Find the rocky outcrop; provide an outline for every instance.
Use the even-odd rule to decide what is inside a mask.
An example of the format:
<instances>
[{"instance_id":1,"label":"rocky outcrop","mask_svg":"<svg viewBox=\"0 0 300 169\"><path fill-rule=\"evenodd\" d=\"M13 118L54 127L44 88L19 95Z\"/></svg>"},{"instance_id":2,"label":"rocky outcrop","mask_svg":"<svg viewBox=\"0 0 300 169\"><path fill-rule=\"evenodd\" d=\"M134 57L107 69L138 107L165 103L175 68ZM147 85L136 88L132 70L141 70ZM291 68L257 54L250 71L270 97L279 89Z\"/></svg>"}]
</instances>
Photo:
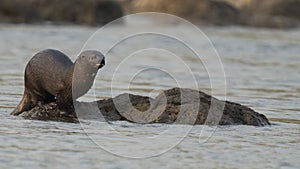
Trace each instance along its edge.
<instances>
[{"instance_id":1,"label":"rocky outcrop","mask_svg":"<svg viewBox=\"0 0 300 169\"><path fill-rule=\"evenodd\" d=\"M215 24L220 25L235 24L239 23L240 17L240 12L232 6L225 2L220 1L202 0L170 0L132 0L130 6L126 8L127 13L146 12L160 12L172 14L183 18L196 23Z\"/></svg>"},{"instance_id":2,"label":"rocky outcrop","mask_svg":"<svg viewBox=\"0 0 300 169\"><path fill-rule=\"evenodd\" d=\"M250 4L249 5L244 7L245 12L251 16L250 23L251 25L265 27L273 27L280 28L293 27L298 26L300 19L300 11L299 9L300 5L300 1L298 0L262 0L264 1L256 0L252 0Z\"/></svg>"},{"instance_id":3,"label":"rocky outcrop","mask_svg":"<svg viewBox=\"0 0 300 169\"><path fill-rule=\"evenodd\" d=\"M298 0L221 0L227 2L234 6L243 13L243 18L241 23L248 25L262 27L283 28L287 28L299 26L300 18L300 9L299 11L300 1Z\"/></svg>"},{"instance_id":4,"label":"rocky outcrop","mask_svg":"<svg viewBox=\"0 0 300 169\"><path fill-rule=\"evenodd\" d=\"M299 9L300 5L300 1L298 0L262 0L264 1L258 0L251 0L251 2L243 7L247 12L260 14L272 16L278 16L292 18L296 19L300 19L300 11Z\"/></svg>"},{"instance_id":5,"label":"rocky outcrop","mask_svg":"<svg viewBox=\"0 0 300 169\"><path fill-rule=\"evenodd\" d=\"M121 17L125 14L131 14L141 12L160 12L172 14L188 20L196 24L231 25L241 25L262 27L285 28L296 27L300 25L300 14L299 10L300 0L62 0L28 0L24 1L20 0L0 0L0 22L21 23L40 23L49 21L52 23L67 23L92 25L105 24Z\"/></svg>"},{"instance_id":6,"label":"rocky outcrop","mask_svg":"<svg viewBox=\"0 0 300 169\"><path fill-rule=\"evenodd\" d=\"M183 18L197 24L201 23L219 25L240 25L261 27L282 28L290 28L299 26L299 11L300 0L132 0L130 1L125 1L122 5L127 13L146 12L160 12L172 14Z\"/></svg>"},{"instance_id":7,"label":"rocky outcrop","mask_svg":"<svg viewBox=\"0 0 300 169\"><path fill-rule=\"evenodd\" d=\"M86 24L90 25L105 24L118 18L123 16L123 11L121 6L116 1L104 0L62 0L25 0L27 1L19 0L0 0L0 22L27 23L36 23L48 21L56 23L65 23Z\"/></svg>"},{"instance_id":8,"label":"rocky outcrop","mask_svg":"<svg viewBox=\"0 0 300 169\"><path fill-rule=\"evenodd\" d=\"M245 106L236 103L225 101L221 101L213 97L202 92L190 89L173 88L160 93L155 99L143 96L128 94L122 94L113 98L101 100L89 103L76 103L75 105L77 114L69 115L67 116L61 115L55 103L51 103L42 107L36 107L29 111L21 113L21 116L27 119L46 120L50 120L68 122L78 122L78 120L84 119L104 121L109 121L124 120L136 123L165 123L198 125L202 124L213 125L243 125L264 126L270 124L266 117Z\"/></svg>"}]
</instances>

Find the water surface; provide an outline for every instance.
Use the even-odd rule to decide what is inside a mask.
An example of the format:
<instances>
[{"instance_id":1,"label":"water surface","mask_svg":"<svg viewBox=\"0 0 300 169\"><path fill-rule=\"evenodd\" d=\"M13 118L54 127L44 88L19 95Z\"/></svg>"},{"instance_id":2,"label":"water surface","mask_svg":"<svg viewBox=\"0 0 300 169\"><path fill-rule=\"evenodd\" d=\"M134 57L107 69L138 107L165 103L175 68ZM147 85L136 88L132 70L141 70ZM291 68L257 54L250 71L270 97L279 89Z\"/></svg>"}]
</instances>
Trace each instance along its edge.
<instances>
[{"instance_id":1,"label":"water surface","mask_svg":"<svg viewBox=\"0 0 300 169\"><path fill-rule=\"evenodd\" d=\"M200 28L211 40L218 52L223 63L226 76L227 90L227 100L234 101L249 106L257 111L266 115L274 125L267 127L237 126L219 126L216 131L212 126L206 129L214 134L204 144L199 137L203 126L195 126L188 132L191 126L156 124L143 125L124 122L115 122L111 123L86 121L84 125L85 131L80 124L26 120L19 117L15 117L8 115L21 99L24 90L23 75L25 66L34 53L46 48L54 48L59 49L68 55L74 60L87 40L98 29L93 27L37 25L0 25L0 101L0 168L152 168L156 167L177 168L300 168L299 160L300 156L300 113L300 89L299 85L300 79L300 30L278 30L232 27L206 27ZM127 90L129 78L132 72L150 65L165 65L177 74L176 78L185 82L184 87L196 88L185 68L175 62L170 62L170 53L144 51L143 57L133 56L136 62L129 62L125 65L124 72L121 68L115 84L113 93L111 93L111 78L118 65L118 52L112 53L107 59L107 64L98 74L93 90L86 95L82 100L93 100L96 93L96 99L114 96ZM176 82L166 73L156 70L150 69L137 75L130 83L130 92L143 95L156 96L160 90L176 87ZM211 93L211 84L205 68L188 53L183 54L183 59L192 70L198 72L195 76L199 89ZM98 41L108 41L120 33L129 32L126 28L115 27L107 37ZM196 43L203 51L207 51L207 42L192 38L191 43ZM158 42L176 51L177 46L167 40ZM121 155L130 155L134 157L142 157L151 154L158 155L149 158L135 159L123 157ZM157 45L157 38L150 36L148 43ZM208 53L208 63L210 67L218 66L213 60L209 60ZM223 98L222 92L215 91L215 97ZM117 132L109 132L108 127ZM122 52L132 49L124 48ZM158 137L156 141L148 141ZM167 134L167 131L176 131Z\"/></svg>"}]
</instances>

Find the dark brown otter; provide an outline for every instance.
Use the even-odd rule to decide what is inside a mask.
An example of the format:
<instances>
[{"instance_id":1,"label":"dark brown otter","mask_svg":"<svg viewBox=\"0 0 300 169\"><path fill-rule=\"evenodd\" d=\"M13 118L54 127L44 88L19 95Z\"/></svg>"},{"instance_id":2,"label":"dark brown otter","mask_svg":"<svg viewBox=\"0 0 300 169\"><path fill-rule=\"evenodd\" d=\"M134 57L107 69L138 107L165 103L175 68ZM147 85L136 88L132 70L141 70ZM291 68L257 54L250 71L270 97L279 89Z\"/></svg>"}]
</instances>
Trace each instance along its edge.
<instances>
[{"instance_id":1,"label":"dark brown otter","mask_svg":"<svg viewBox=\"0 0 300 169\"><path fill-rule=\"evenodd\" d=\"M25 88L23 98L15 110L10 114L14 115L18 115L25 111L29 110L37 105L41 106L44 104L52 102L56 102L60 110L65 113L74 113L73 103L77 98L85 94L91 87L94 81L95 76L98 70L105 65L105 58L100 52L92 50L84 51L79 55L74 64L69 58L68 56L57 50L51 49L47 49L38 53L30 60L25 69Z\"/></svg>"}]
</instances>

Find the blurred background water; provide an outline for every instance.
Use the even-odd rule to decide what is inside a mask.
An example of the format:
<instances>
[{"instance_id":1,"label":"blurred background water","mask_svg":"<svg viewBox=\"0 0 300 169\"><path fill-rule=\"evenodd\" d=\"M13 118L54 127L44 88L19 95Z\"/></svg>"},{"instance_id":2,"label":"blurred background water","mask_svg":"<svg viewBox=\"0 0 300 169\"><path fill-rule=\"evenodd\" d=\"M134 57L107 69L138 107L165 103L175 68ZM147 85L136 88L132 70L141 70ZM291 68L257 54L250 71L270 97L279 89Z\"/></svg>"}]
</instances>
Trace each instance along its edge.
<instances>
[{"instance_id":1,"label":"blurred background water","mask_svg":"<svg viewBox=\"0 0 300 169\"><path fill-rule=\"evenodd\" d=\"M56 25L28 25L0 24L0 31L0 101L0 168L149 168L159 167L174 168L299 168L300 148L300 105L300 84L300 29L279 30L258 28L205 26L200 29L209 37L220 56L226 76L227 88L227 100L233 101L246 105L267 116L273 125L266 127L234 126L218 127L216 131L211 127L212 136L206 143L199 143L199 136L203 126L194 126L186 136L183 141L161 155L147 158L137 159L125 158L106 151L94 143L91 139L103 141L104 146L115 146L108 148L114 152L127 152L135 154L132 150L140 146L138 142L133 142L131 137L149 138L163 133L167 128L171 128L178 132L169 135L159 142L149 142L147 146L141 148L140 152L149 151L154 147L163 150L170 144L179 139L180 133L190 126L182 125L151 124L147 125L132 124L127 122L114 122L109 125L119 133L109 133L105 128L106 122L86 122L85 127L91 126L88 130L83 130L79 124L25 120L19 117L15 117L8 115L21 99L24 88L23 76L26 63L37 52L46 48L56 48L67 54L74 61L89 37L98 29L97 27ZM127 90L128 81L132 71L145 66L140 63L167 65L167 67L175 67L178 78L185 82L186 87L195 88L188 73L180 64L171 65L168 54L157 55L163 52L152 53L146 51L142 57L135 57L136 62L130 62L118 78L112 94L111 91L111 77L118 64L118 55L114 53L107 57L107 65L99 71L93 90L86 95L83 100L99 99L114 96ZM165 73L150 70L142 73L133 80L130 87L130 92L137 94L155 96L161 90L175 87L176 82ZM182 59L199 74L195 76L199 89L208 93L212 92L208 75L200 62L193 60L188 54ZM100 42L108 42L116 35L132 31L123 26L115 26L105 39L99 39ZM201 50L207 51L207 43L194 38L191 43L198 43ZM158 42L176 50L177 45L164 41ZM224 98L223 94L217 91L214 95L218 98ZM209 63L211 67L220 66L212 60ZM158 43L157 42L155 38L146 43Z\"/></svg>"}]
</instances>

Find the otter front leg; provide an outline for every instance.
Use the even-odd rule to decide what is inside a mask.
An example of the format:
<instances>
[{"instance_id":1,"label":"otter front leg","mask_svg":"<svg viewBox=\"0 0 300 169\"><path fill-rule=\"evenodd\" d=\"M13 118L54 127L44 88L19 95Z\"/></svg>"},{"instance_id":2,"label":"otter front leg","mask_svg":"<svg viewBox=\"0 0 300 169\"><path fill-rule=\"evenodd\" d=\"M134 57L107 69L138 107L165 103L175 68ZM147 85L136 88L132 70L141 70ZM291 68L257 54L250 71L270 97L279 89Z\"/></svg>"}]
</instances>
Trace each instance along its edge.
<instances>
[{"instance_id":1,"label":"otter front leg","mask_svg":"<svg viewBox=\"0 0 300 169\"><path fill-rule=\"evenodd\" d=\"M73 104L73 102L72 98L69 97L64 95L65 94L58 94L60 95L56 96L56 103L60 111L61 115L73 115L75 111Z\"/></svg>"}]
</instances>

